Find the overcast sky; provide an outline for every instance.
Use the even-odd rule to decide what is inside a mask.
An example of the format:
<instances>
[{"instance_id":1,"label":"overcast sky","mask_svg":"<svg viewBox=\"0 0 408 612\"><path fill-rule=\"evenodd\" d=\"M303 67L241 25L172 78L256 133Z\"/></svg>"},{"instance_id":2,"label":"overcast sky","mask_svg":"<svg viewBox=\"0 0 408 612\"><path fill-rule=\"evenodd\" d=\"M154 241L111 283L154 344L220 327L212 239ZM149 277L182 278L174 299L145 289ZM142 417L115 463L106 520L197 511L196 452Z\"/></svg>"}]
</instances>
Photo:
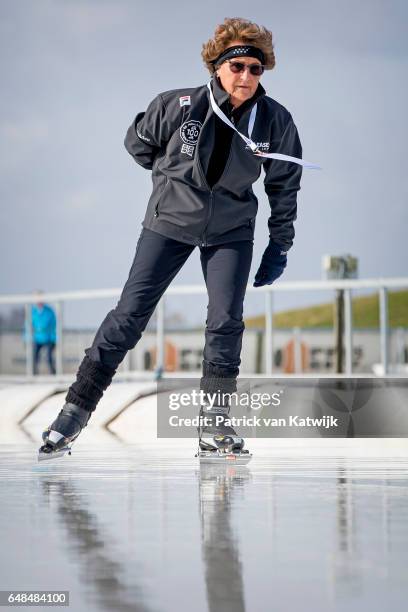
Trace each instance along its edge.
<instances>
[{"instance_id":1,"label":"overcast sky","mask_svg":"<svg viewBox=\"0 0 408 612\"><path fill-rule=\"evenodd\" d=\"M361 278L407 275L407 120L407 3L401 0L285 1L259 0L255 2L209 0L205 2L165 1L0 0L0 62L2 91L0 101L1 294L23 293L38 287L48 291L122 287L128 275L151 188L150 173L135 164L122 145L125 134L134 117L162 90L203 85L210 78L201 60L201 46L225 17L244 16L273 30L277 68L261 77L267 93L290 110L300 133L305 159L321 164L323 172L304 171L294 245L283 280L320 279L322 255L349 252L359 258ZM268 240L269 205L260 179L255 188L259 201L251 284ZM195 283L202 278L198 248L173 283ZM80 309L70 322L100 323L102 304L93 310ZM320 296L291 296L279 298L282 307L319 300ZM246 315L262 311L263 296L247 298Z\"/></svg>"}]
</instances>

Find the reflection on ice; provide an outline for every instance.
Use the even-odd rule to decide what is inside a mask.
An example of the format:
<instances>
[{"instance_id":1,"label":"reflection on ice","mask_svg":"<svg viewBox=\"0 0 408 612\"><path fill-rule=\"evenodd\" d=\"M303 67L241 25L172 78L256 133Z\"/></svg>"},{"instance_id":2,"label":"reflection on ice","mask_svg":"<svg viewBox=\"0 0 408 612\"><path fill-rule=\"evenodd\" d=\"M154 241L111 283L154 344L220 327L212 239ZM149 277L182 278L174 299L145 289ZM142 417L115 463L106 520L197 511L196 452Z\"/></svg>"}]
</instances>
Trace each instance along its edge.
<instances>
[{"instance_id":1,"label":"reflection on ice","mask_svg":"<svg viewBox=\"0 0 408 612\"><path fill-rule=\"evenodd\" d=\"M242 566L239 549L239 539L232 525L231 509L234 503L234 497L243 495L245 486L252 476L247 467L201 465L199 477L200 509L203 555L208 605L209 612L217 612L221 610L227 612L245 612Z\"/></svg>"},{"instance_id":2,"label":"reflection on ice","mask_svg":"<svg viewBox=\"0 0 408 612\"><path fill-rule=\"evenodd\" d=\"M143 591L136 581L131 585L126 585L123 576L123 565L125 561L116 560L111 556L110 549L114 545L114 541L107 535L99 524L97 514L88 509L89 503L83 499L76 488L72 476L62 480L49 480L45 479L40 483L45 502L52 507L57 518L61 534L67 542L67 555L73 558L77 565L79 579L82 584L84 591L91 591L93 600L101 609L127 611L134 611L137 602L137 609L143 612L152 609L143 603Z\"/></svg>"},{"instance_id":3,"label":"reflection on ice","mask_svg":"<svg viewBox=\"0 0 408 612\"><path fill-rule=\"evenodd\" d=\"M408 457L370 457L301 455L299 449L279 455L256 447L250 467L198 465L192 444L147 447L125 446L118 441L108 446L76 447L71 457L37 464L37 446L0 446L0 537L2 544L0 555L1 589L69 589L72 610L174 610L255 612L271 608L329 610L404 610L408 592L406 572L408 557Z\"/></svg>"}]
</instances>

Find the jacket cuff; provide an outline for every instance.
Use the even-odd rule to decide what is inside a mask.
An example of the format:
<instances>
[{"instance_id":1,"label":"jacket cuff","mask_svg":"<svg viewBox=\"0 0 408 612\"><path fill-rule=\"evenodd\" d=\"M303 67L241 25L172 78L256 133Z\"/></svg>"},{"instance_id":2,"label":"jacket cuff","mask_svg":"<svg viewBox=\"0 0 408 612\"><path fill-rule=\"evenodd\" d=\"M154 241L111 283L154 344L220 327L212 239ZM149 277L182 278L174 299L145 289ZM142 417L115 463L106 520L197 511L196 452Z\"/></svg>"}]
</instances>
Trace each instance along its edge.
<instances>
[{"instance_id":1,"label":"jacket cuff","mask_svg":"<svg viewBox=\"0 0 408 612\"><path fill-rule=\"evenodd\" d=\"M287 253L289 249L278 244L270 237L269 242L269 246L273 254L274 255L278 256L287 255Z\"/></svg>"}]
</instances>

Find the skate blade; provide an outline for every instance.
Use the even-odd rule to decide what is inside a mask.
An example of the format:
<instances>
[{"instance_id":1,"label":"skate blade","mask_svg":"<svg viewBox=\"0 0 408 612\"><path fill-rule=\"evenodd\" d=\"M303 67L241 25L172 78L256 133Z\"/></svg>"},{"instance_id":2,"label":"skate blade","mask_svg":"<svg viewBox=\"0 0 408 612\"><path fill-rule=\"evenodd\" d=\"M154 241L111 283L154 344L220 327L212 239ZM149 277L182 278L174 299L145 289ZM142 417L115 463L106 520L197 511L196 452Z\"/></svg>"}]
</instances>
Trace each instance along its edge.
<instances>
[{"instance_id":1,"label":"skate blade","mask_svg":"<svg viewBox=\"0 0 408 612\"><path fill-rule=\"evenodd\" d=\"M38 462L42 461L59 458L63 456L67 453L70 455L71 453L71 448L72 447L68 446L57 451L53 451L49 453L41 452L43 451L39 450L38 455Z\"/></svg>"},{"instance_id":2,"label":"skate blade","mask_svg":"<svg viewBox=\"0 0 408 612\"><path fill-rule=\"evenodd\" d=\"M248 453L243 454L235 453L222 453L211 451L200 451L198 454L200 464L212 464L225 465L229 464L236 465L247 465L252 458L252 454Z\"/></svg>"}]
</instances>

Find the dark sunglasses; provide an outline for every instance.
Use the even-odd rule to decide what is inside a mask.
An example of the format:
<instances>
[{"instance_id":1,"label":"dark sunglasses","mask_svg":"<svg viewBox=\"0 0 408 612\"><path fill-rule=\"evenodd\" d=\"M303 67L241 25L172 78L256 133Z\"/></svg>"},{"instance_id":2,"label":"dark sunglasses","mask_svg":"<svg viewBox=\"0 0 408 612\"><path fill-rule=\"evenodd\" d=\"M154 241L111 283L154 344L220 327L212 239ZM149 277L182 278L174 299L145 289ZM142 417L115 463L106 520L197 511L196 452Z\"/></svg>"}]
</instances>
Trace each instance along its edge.
<instances>
[{"instance_id":1,"label":"dark sunglasses","mask_svg":"<svg viewBox=\"0 0 408 612\"><path fill-rule=\"evenodd\" d=\"M247 64L237 61L226 60L229 64L230 70L234 73L239 73L244 71L246 67L247 67L252 75L256 76L260 76L264 73L265 66L260 64Z\"/></svg>"}]
</instances>

